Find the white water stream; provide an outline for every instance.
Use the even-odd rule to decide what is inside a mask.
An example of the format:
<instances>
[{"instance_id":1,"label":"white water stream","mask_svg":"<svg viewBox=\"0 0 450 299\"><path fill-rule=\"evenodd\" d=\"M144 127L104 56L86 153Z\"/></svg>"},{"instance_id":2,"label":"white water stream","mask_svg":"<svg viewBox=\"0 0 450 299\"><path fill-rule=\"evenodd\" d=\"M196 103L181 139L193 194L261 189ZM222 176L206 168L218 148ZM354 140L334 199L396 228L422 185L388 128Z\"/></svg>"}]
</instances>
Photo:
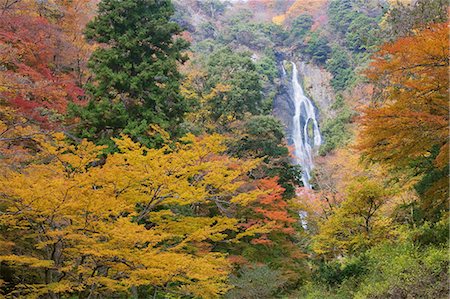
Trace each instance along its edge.
<instances>
[{"instance_id":1,"label":"white water stream","mask_svg":"<svg viewBox=\"0 0 450 299\"><path fill-rule=\"evenodd\" d=\"M292 138L294 145L294 157L296 164L300 165L302 169L302 180L306 188L311 188L311 185L309 181L311 177L311 172L314 166L313 156L317 151L322 142L321 135L319 129L314 106L311 100L305 96L303 89L298 79L298 71L295 63L291 62L292 66L292 79L293 97L295 112L293 119Z\"/></svg>"}]
</instances>

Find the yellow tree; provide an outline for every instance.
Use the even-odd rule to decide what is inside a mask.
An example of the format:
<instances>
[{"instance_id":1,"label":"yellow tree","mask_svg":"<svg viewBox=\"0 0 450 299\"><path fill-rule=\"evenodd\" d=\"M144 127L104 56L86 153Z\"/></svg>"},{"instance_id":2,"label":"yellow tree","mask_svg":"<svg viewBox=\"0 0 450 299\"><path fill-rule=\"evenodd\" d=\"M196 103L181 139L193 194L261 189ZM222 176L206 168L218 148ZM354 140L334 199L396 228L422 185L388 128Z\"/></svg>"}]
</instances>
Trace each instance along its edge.
<instances>
[{"instance_id":1,"label":"yellow tree","mask_svg":"<svg viewBox=\"0 0 450 299\"><path fill-rule=\"evenodd\" d=\"M381 212L389 197L389 194L380 183L366 177L360 177L353 180L347 188L345 200L337 207L333 210L333 214L319 224L319 232L314 238L313 248L315 252L321 255L332 257L344 254L351 254L361 251L386 238L389 234L390 220Z\"/></svg>"},{"instance_id":2,"label":"yellow tree","mask_svg":"<svg viewBox=\"0 0 450 299\"><path fill-rule=\"evenodd\" d=\"M186 78L182 84L180 90L184 97L196 107L195 111L192 111L186 115L186 120L191 124L197 128L197 127L203 132L214 132L221 123L226 123L234 120L225 117L218 120L213 120L213 115L215 108L212 101L227 101L227 92L230 92L231 86L219 83L208 92L204 91L206 90L207 73L192 66L192 69L186 74Z\"/></svg>"},{"instance_id":3,"label":"yellow tree","mask_svg":"<svg viewBox=\"0 0 450 299\"><path fill-rule=\"evenodd\" d=\"M262 195L274 191L253 189L244 193L245 174L258 164L259 160L243 161L223 155L223 138L218 135L197 138L189 134L174 149L168 146L158 149L146 148L126 137L115 140L119 151L102 160L99 156L104 148L85 141L75 146L65 143L63 134L56 134L52 141L40 141L41 151L35 158L38 162L26 166L19 172L3 168L0 177L0 200L1 204L0 223L3 233L0 243L0 259L15 275L6 282L8 296L24 298L60 298L74 294L79 298L126 293L146 285L153 289L205 298L214 298L227 290L226 279L230 269L223 253L212 252L212 244L219 242L235 242L239 237L258 233L257 227L247 233L239 231L238 219L227 217L225 205L247 205ZM209 218L202 210L215 208L223 212Z\"/></svg>"}]
</instances>

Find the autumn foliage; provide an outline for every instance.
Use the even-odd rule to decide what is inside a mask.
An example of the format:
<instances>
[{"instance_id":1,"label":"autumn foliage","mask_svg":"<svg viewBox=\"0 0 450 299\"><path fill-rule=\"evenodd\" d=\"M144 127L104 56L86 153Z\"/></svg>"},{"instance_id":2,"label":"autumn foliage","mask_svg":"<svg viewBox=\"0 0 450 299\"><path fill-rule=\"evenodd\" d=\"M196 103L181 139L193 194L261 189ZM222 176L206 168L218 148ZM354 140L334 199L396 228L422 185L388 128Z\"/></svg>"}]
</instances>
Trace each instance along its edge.
<instances>
[{"instance_id":1,"label":"autumn foliage","mask_svg":"<svg viewBox=\"0 0 450 299\"><path fill-rule=\"evenodd\" d=\"M270 234L282 234L287 235L296 233L291 225L297 221L290 213L290 208L288 202L283 197L284 188L278 185L278 177L273 177L275 178L262 179L257 182L257 189L264 192L250 205L251 209L250 216L246 223L243 224L244 227L251 228L265 227L270 229L258 237L251 240L251 244L261 244L270 245L274 243L270 238Z\"/></svg>"},{"instance_id":2,"label":"autumn foliage","mask_svg":"<svg viewBox=\"0 0 450 299\"><path fill-rule=\"evenodd\" d=\"M120 151L107 157L102 166L97 166L102 148L84 140L76 147L65 142L63 134L56 134L53 140L39 142L42 151L39 160L19 172L2 170L0 187L1 201L5 209L0 218L0 225L8 228L1 241L1 261L23 274L10 293L20 297L35 295L67 295L75 292L84 295L127 293L130 288L143 285L156 287L171 286L172 290L205 298L215 297L227 289L225 281L229 269L224 254L211 251L211 246L218 242L237 242L240 238L253 236L275 229L287 230L283 226L292 222L283 210L284 206L256 210L267 219L246 231L237 219L218 213L214 217L203 213L206 207L222 210L223 205L246 206L262 198L261 204L267 207L280 200L280 189L275 180L263 181L263 188L240 192L245 180L245 174L259 161L242 161L222 155L224 148L221 136L213 135L199 139L189 135L175 148L150 149L133 142L127 137L115 140Z\"/></svg>"},{"instance_id":3,"label":"autumn foliage","mask_svg":"<svg viewBox=\"0 0 450 299\"><path fill-rule=\"evenodd\" d=\"M448 233L449 23L416 25L422 18L442 21L443 0L418 0L407 9L416 18L404 27L408 14L390 15L379 7L379 1L271 0L226 1L208 0L177 1L174 7L171 0L0 0L0 298L231 298L383 298L398 297L439 298L448 290ZM351 73L334 97L326 91L315 93L316 84L305 84L305 94L328 96L317 100L317 113L326 114L321 122L325 142L333 139L333 146L316 159L310 187L301 187L301 168L291 164L284 126L272 116L273 102L280 92L290 94L288 85L280 81L282 60L292 54L292 59L304 59L305 83L308 76L330 78L314 64L331 65L333 76ZM347 48L349 41L370 45L370 51ZM346 142L334 142L340 138L340 124L345 122ZM185 63L186 40L190 40L189 57L193 63ZM405 28L390 36L381 36L390 28ZM440 8L424 14L422 7ZM364 23L371 33L356 27ZM337 119L326 131L327 121ZM372 37L378 42L365 44ZM359 78L361 68L366 78Z\"/></svg>"},{"instance_id":4,"label":"autumn foliage","mask_svg":"<svg viewBox=\"0 0 450 299\"><path fill-rule=\"evenodd\" d=\"M326 16L323 14L325 10L327 5L327 1L321 0L297 0L292 2L292 4L288 7L284 13L273 17L272 21L277 24L281 25L285 23L286 21L290 21L302 14L306 14L315 16L315 19L322 19Z\"/></svg>"},{"instance_id":5,"label":"autumn foliage","mask_svg":"<svg viewBox=\"0 0 450 299\"><path fill-rule=\"evenodd\" d=\"M379 100L367 108L361 121L364 126L361 133L362 137L360 146L370 158L385 161L392 164L403 164L412 159L426 155L433 146L438 146L441 150L441 155L449 154L444 145L447 144L448 130L448 82L449 51L448 46L448 24L436 24L431 28L418 33L414 36L402 38L391 44L384 46L375 58L368 73L368 77L376 82L381 88Z\"/></svg>"},{"instance_id":6,"label":"autumn foliage","mask_svg":"<svg viewBox=\"0 0 450 299\"><path fill-rule=\"evenodd\" d=\"M68 73L63 70L61 53L68 51L68 43L62 39L57 27L49 23L44 17L6 16L1 18L0 26L1 59L6 66L6 70L2 71L2 97L8 99L10 104L25 115L38 121L45 121L45 114L58 113L65 113L68 101L77 102L83 91L76 85L76 81L73 73Z\"/></svg>"},{"instance_id":7,"label":"autumn foliage","mask_svg":"<svg viewBox=\"0 0 450 299\"><path fill-rule=\"evenodd\" d=\"M415 173L427 177L427 173L434 173L433 180L428 174L427 183L423 183L419 190L426 199L426 209L438 211L445 208L448 197L448 166L449 153L448 140L449 116L448 95L449 79L448 75L449 63L449 47L448 23L440 23L418 32L412 36L401 38L394 42L386 45L377 53L367 75L376 85L379 89L378 96L372 104L366 108L360 122L362 126L358 147L366 158L375 161L381 162L394 168L407 169L416 168ZM422 168L419 164L431 159L433 167Z\"/></svg>"},{"instance_id":8,"label":"autumn foliage","mask_svg":"<svg viewBox=\"0 0 450 299\"><path fill-rule=\"evenodd\" d=\"M83 39L82 31L92 9L90 5L92 1L77 0L79 1L51 1L44 3L37 3L33 1L2 1L2 16L0 20L0 60L2 64L0 71L0 97L1 105L7 105L16 109L22 116L47 127L60 122L67 109L68 103L80 104L84 93L81 86L85 73L85 63L91 49Z\"/></svg>"}]
</instances>

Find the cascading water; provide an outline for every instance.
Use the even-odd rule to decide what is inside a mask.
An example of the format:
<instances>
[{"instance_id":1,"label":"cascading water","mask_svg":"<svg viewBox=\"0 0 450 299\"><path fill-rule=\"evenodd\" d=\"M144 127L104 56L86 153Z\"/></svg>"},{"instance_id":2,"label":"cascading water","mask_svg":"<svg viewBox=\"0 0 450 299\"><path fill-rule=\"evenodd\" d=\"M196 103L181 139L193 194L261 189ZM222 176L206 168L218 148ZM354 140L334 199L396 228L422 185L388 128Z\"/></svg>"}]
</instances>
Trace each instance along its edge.
<instances>
[{"instance_id":1,"label":"cascading water","mask_svg":"<svg viewBox=\"0 0 450 299\"><path fill-rule=\"evenodd\" d=\"M298 80L298 71L295 63L291 62L292 66L292 77L293 99L295 109L295 113L293 119L292 138L294 146L294 155L295 163L301 166L302 170L302 180L306 188L311 188L309 181L311 177L311 171L314 167L313 160L313 156L322 142L317 120L315 108L311 100L303 94L304 92Z\"/></svg>"}]
</instances>

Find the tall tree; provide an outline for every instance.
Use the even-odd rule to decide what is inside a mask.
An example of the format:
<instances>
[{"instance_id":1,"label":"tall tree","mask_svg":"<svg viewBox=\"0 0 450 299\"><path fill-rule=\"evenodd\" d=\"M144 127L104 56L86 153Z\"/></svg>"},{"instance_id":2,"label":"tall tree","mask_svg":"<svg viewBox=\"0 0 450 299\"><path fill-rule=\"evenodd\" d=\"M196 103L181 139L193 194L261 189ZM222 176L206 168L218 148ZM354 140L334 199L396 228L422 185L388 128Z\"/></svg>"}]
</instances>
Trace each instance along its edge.
<instances>
[{"instance_id":1,"label":"tall tree","mask_svg":"<svg viewBox=\"0 0 450 299\"><path fill-rule=\"evenodd\" d=\"M74 107L74 114L80 118L79 134L90 139L95 139L102 143L109 143L109 138L123 132L148 145L153 145L156 140L147 133L151 124L156 124L164 128L170 128L173 134L176 130L176 125L180 122L187 107L179 92L179 83L181 76L177 69L177 64L183 62L187 59L181 52L189 45L184 39L174 37L182 32L181 28L171 20L174 10L170 0L128 0L124 1L114 0L104 0L99 3L98 15L88 24L85 37L102 45L93 53L88 65L94 75L94 80L86 88L91 97L90 103L84 108Z\"/></svg>"},{"instance_id":2,"label":"tall tree","mask_svg":"<svg viewBox=\"0 0 450 299\"><path fill-rule=\"evenodd\" d=\"M448 89L449 84L448 71L449 64L448 33L448 23L440 23L432 26L428 29L420 31L413 36L401 38L393 43L386 44L376 56L368 75L379 88L378 96L371 106L367 108L361 120L362 126L361 136L359 145L365 156L369 159L382 162L395 168L406 169L412 169L415 174L424 175L427 182L422 188L422 194L427 198L434 210L445 209L448 196L448 130L449 122Z\"/></svg>"},{"instance_id":3,"label":"tall tree","mask_svg":"<svg viewBox=\"0 0 450 299\"><path fill-rule=\"evenodd\" d=\"M218 244L235 243L242 238L258 237L261 232L268 233L272 230L283 230L288 233L291 221L278 195L280 188L275 181L262 181L262 188L247 189L247 174L260 160L241 160L224 155L223 137L215 135L198 138L188 134L176 148L149 149L124 136L121 140L115 139L119 152L108 155L103 165L95 167L103 146L97 146L85 140L76 146L65 143L63 134L56 134L51 142L39 142L41 151L38 156L45 162L31 163L20 172L0 167L0 256L2 280L0 291L11 297L30 298L91 298L125 296L133 286L151 287L199 298L214 298L227 289L225 283L229 270L225 255L214 250ZM228 207L233 210L251 205L256 201L260 202L260 212L264 217L260 224L244 227L240 220L219 213Z\"/></svg>"},{"instance_id":4,"label":"tall tree","mask_svg":"<svg viewBox=\"0 0 450 299\"><path fill-rule=\"evenodd\" d=\"M332 214L319 225L319 234L315 236L313 247L314 251L318 254L328 256L336 256L342 254L353 254L362 251L386 238L389 234L390 220L381 213L382 206L386 203L389 193L380 182L363 177L358 177L351 182L346 191L346 198L339 206L335 207Z\"/></svg>"},{"instance_id":5,"label":"tall tree","mask_svg":"<svg viewBox=\"0 0 450 299\"><path fill-rule=\"evenodd\" d=\"M237 119L244 119L245 113L254 114L258 114L260 111L262 97L261 96L262 89L256 67L248 53L233 53L231 48L226 47L219 50L212 54L207 65L209 78L206 82L206 89L209 91L214 89L223 84L230 86L228 91L217 97L212 98L209 102L211 117L218 124L222 123L226 124Z\"/></svg>"}]
</instances>

